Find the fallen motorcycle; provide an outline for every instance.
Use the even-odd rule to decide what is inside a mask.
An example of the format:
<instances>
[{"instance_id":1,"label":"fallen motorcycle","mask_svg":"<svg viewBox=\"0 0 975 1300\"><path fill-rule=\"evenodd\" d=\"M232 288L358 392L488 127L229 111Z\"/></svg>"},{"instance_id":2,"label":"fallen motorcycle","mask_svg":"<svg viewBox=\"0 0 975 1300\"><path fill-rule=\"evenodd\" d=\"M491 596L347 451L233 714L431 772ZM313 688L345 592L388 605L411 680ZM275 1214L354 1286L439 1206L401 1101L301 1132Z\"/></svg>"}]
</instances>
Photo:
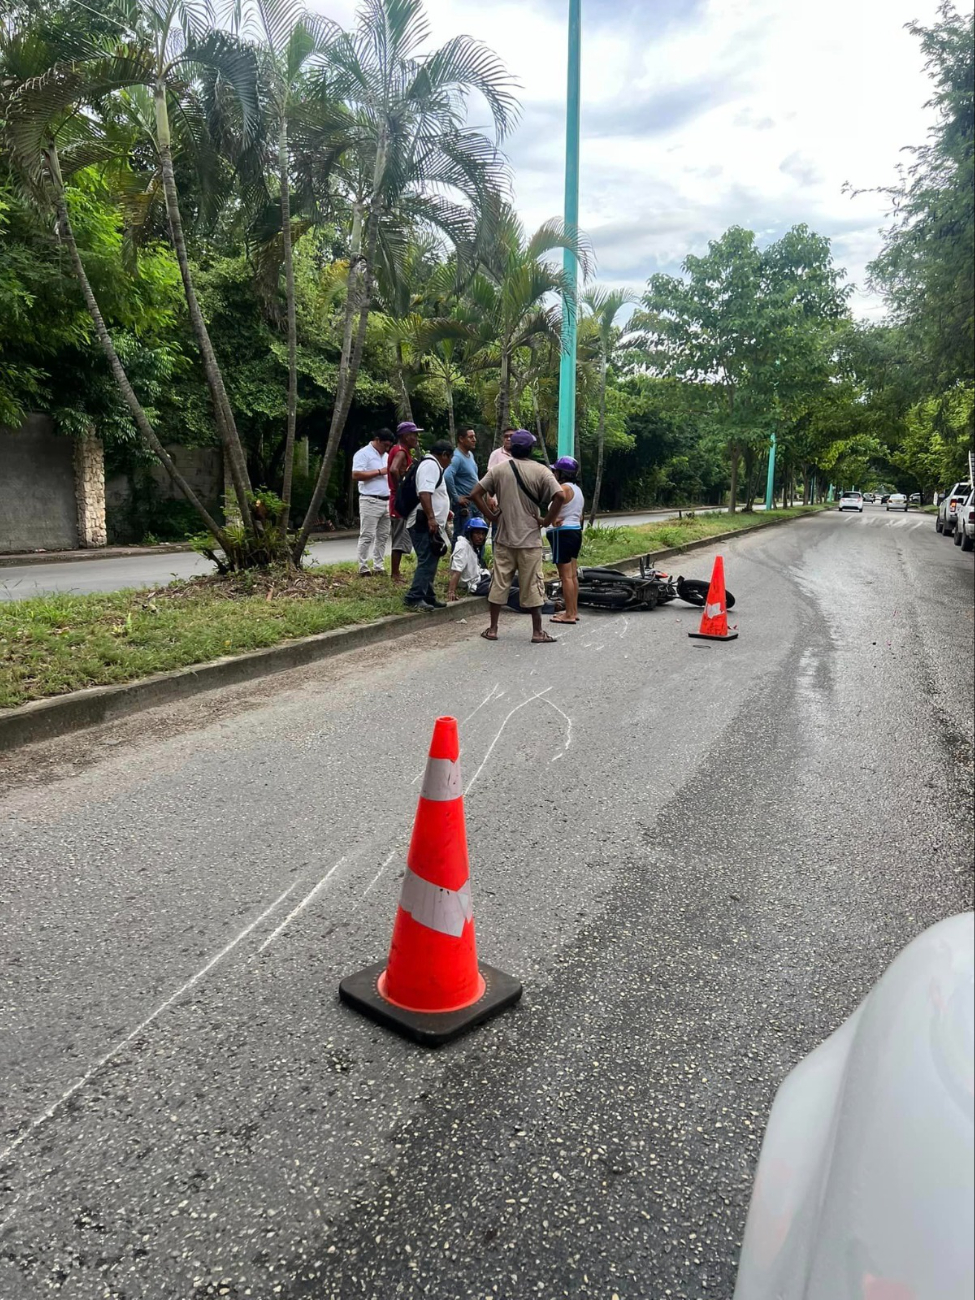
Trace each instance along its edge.
<instances>
[{"instance_id":1,"label":"fallen motorcycle","mask_svg":"<svg viewBox=\"0 0 975 1300\"><path fill-rule=\"evenodd\" d=\"M654 568L647 557L642 557L638 574L628 574L610 567L587 567L579 569L579 605L613 610L648 609L680 599L693 606L701 607L705 605L710 582L670 575ZM546 584L547 593L558 608L562 607L561 581L557 579ZM729 610L735 605L735 599L731 591L726 591L726 604Z\"/></svg>"}]
</instances>

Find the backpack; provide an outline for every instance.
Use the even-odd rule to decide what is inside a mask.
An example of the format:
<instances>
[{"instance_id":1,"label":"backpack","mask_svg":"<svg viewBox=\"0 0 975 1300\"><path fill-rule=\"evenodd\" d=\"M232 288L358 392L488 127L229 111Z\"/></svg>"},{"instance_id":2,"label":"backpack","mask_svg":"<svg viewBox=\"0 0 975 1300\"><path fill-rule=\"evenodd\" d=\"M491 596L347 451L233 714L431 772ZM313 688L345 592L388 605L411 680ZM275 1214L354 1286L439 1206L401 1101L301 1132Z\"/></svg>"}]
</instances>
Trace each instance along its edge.
<instances>
[{"instance_id":1,"label":"backpack","mask_svg":"<svg viewBox=\"0 0 975 1300\"><path fill-rule=\"evenodd\" d=\"M429 456L424 456L414 461L398 485L393 504L397 515L406 520L419 505L419 497L416 486L416 476L419 466L427 459L436 459ZM440 488L445 472L441 466L436 488Z\"/></svg>"}]
</instances>

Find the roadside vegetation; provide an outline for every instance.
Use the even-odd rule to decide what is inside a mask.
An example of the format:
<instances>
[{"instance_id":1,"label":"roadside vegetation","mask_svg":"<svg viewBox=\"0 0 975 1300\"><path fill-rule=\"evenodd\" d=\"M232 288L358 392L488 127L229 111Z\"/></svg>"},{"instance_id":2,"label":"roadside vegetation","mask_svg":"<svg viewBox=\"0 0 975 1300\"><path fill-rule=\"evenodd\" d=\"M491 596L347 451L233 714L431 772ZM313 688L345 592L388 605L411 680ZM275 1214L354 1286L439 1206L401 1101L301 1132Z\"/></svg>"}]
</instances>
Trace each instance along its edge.
<instances>
[{"instance_id":1,"label":"roadside vegetation","mask_svg":"<svg viewBox=\"0 0 975 1300\"><path fill-rule=\"evenodd\" d=\"M475 426L483 459L508 421L536 431L549 458L556 448L562 250L574 247L582 265L575 447L591 511L723 500L746 509L764 494L770 434L777 434L776 499L786 504L880 481L926 495L962 475L973 429L973 164L972 19L947 2L931 27L911 27L930 73L935 122L928 141L905 141L907 164L890 194L891 223L870 276L890 308L882 324L853 320L849 287L825 237L801 223L770 244L735 226L686 259L679 276L654 275L641 287L595 285L589 241L554 218L526 231L506 201L512 181L503 149L519 113L513 80L488 45L461 35L434 49L422 0L364 0L346 29L290 0L248 0L216 7L190 0L6 0L0 21L0 424L16 427L31 410L49 413L61 435L103 441L109 470L134 484L132 518L114 521L114 540L171 539L199 531L230 570L300 559L309 529L354 518L350 456L377 427L412 417L434 437ZM220 448L227 469L228 499L201 501L167 456L172 444ZM161 500L148 469L160 460L183 499Z\"/></svg>"},{"instance_id":2,"label":"roadside vegetation","mask_svg":"<svg viewBox=\"0 0 975 1300\"><path fill-rule=\"evenodd\" d=\"M229 577L205 576L152 589L80 596L54 595L0 603L0 709L93 686L121 683L322 632L402 613L402 589L384 577L359 578L353 564L294 571L286 567L246 571ZM677 546L735 528L770 524L783 518L814 512L802 508L769 516L703 515L637 527L596 528L587 533L583 563L604 564L648 550ZM422 622L423 614L405 616Z\"/></svg>"}]
</instances>

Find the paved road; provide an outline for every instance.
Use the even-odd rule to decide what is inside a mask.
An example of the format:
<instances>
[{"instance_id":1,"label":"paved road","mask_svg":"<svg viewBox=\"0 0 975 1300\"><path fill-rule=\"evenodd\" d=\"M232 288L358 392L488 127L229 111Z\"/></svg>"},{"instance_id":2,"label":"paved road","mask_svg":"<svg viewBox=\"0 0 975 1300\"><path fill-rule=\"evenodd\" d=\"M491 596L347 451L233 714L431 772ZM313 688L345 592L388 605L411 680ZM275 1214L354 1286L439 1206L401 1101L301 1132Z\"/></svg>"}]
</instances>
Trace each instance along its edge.
<instances>
[{"instance_id":1,"label":"paved road","mask_svg":"<svg viewBox=\"0 0 975 1300\"><path fill-rule=\"evenodd\" d=\"M717 647L686 638L697 616L673 606L630 618L590 613L554 647L530 647L526 619L506 615L499 644L478 639L480 619L121 722L63 742L0 758L3 988L0 1018L0 1295L6 1300L198 1300L211 1296L328 1300L432 1296L440 1300L728 1298L760 1136L774 1090L792 1065L846 1017L898 950L925 926L971 904L973 560L909 517L862 516L821 516L736 541L724 551L741 639ZM525 980L525 1000L515 1011L435 1054L376 1030L335 1002L338 978L385 953L431 719L445 711L461 717L475 906L481 955ZM688 558L684 572L706 574L710 555Z\"/></svg>"},{"instance_id":2,"label":"paved road","mask_svg":"<svg viewBox=\"0 0 975 1300\"><path fill-rule=\"evenodd\" d=\"M75 594L113 591L128 588L166 584L174 578L184 578L213 570L213 566L203 557L191 552L168 552L157 555L143 555L40 564L0 566L0 600L18 600L49 592L69 592ZM318 541L309 548L316 563L338 563L356 560L356 538L336 538ZM676 512L655 511L643 514L602 517L601 523L606 526L617 524L633 525L675 517Z\"/></svg>"}]
</instances>

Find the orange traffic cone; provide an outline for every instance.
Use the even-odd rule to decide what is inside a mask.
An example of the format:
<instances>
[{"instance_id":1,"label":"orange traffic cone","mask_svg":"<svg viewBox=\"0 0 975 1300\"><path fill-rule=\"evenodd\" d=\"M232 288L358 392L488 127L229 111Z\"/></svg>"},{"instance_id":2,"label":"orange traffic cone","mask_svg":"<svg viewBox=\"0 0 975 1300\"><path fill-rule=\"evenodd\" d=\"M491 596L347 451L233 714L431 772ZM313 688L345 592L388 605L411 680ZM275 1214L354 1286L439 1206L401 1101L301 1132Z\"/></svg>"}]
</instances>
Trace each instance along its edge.
<instances>
[{"instance_id":1,"label":"orange traffic cone","mask_svg":"<svg viewBox=\"0 0 975 1300\"><path fill-rule=\"evenodd\" d=\"M340 998L369 1017L421 1043L438 1046L516 1002L523 991L518 981L477 961L456 720L446 716L436 721L409 849L388 961L368 968L340 982Z\"/></svg>"},{"instance_id":2,"label":"orange traffic cone","mask_svg":"<svg viewBox=\"0 0 975 1300\"><path fill-rule=\"evenodd\" d=\"M687 634L692 638L711 640L729 641L738 637L737 631L729 632L728 625L726 596L724 576L723 558L719 555L715 560L704 612L699 631Z\"/></svg>"}]
</instances>

